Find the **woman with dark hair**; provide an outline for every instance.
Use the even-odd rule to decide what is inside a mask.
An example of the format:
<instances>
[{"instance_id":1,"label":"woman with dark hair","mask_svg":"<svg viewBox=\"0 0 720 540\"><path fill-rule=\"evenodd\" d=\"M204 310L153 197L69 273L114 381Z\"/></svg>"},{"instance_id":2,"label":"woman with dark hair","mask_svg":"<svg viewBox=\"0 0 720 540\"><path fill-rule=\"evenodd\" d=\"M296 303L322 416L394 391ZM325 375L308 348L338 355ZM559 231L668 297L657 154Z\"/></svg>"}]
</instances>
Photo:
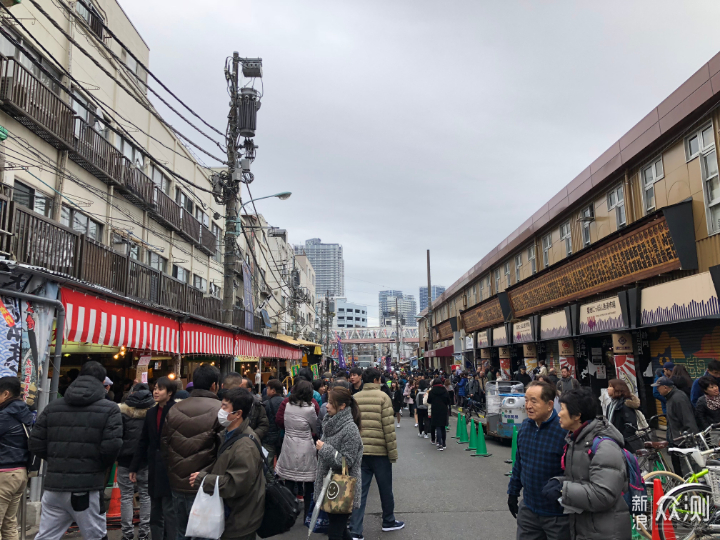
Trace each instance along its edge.
<instances>
[{"instance_id":1,"label":"woman with dark hair","mask_svg":"<svg viewBox=\"0 0 720 540\"><path fill-rule=\"evenodd\" d=\"M691 389L693 384L693 381L689 374L687 370L682 364L676 364L671 372L671 378L675 384L676 388L683 391L690 398Z\"/></svg>"},{"instance_id":2,"label":"woman with dark hair","mask_svg":"<svg viewBox=\"0 0 720 540\"><path fill-rule=\"evenodd\" d=\"M608 383L608 387L607 391L611 401L607 408L606 417L611 424L623 435L626 449L633 453L643 447L636 435L638 425L636 413L634 409L629 407L627 402L632 399L633 395L625 382L619 379L611 379Z\"/></svg>"},{"instance_id":3,"label":"woman with dark hair","mask_svg":"<svg viewBox=\"0 0 720 540\"><path fill-rule=\"evenodd\" d=\"M390 394L392 402L394 414L395 414L397 423L396 428L400 428L401 411L403 404L404 397L397 380L393 380L390 387Z\"/></svg>"},{"instance_id":4,"label":"woman with dark hair","mask_svg":"<svg viewBox=\"0 0 720 540\"><path fill-rule=\"evenodd\" d=\"M362 481L361 474L361 467L363 451L363 443L360 435L361 421L360 410L349 389L339 386L334 386L328 393L327 414L323 420L323 437L315 444L318 451L318 462L314 494L317 505L322 503L318 501L324 480L329 470L341 473L343 458L348 470L348 474L357 480L354 495L353 508L359 508L361 504ZM328 514L329 520L328 539L333 540L350 540L351 536L347 527L348 520L351 514Z\"/></svg>"},{"instance_id":5,"label":"woman with dark hair","mask_svg":"<svg viewBox=\"0 0 720 540\"><path fill-rule=\"evenodd\" d=\"M587 387L563 392L560 398L561 410L559 417L561 427L569 431L564 459L565 476L551 479L542 491L549 500L560 501L562 505L574 509L568 514L571 538L587 540L631 540L631 519L628 506L622 495L628 484L625 458L622 451L623 437L608 420L596 417L599 409L598 401Z\"/></svg>"},{"instance_id":6,"label":"woman with dark hair","mask_svg":"<svg viewBox=\"0 0 720 540\"><path fill-rule=\"evenodd\" d=\"M317 432L317 414L312 403L313 397L313 384L305 380L299 380L293 388L287 405L284 412L284 424L285 434L281 452L276 467L276 473L297 496L304 496L305 511L306 515L310 507L317 467L317 459L313 437Z\"/></svg>"},{"instance_id":7,"label":"woman with dark hair","mask_svg":"<svg viewBox=\"0 0 720 540\"><path fill-rule=\"evenodd\" d=\"M715 379L710 376L703 376L698 379L698 383L704 394L698 399L695 410L695 415L699 429L703 430L715 423L720 423L720 389Z\"/></svg>"},{"instance_id":8,"label":"woman with dark hair","mask_svg":"<svg viewBox=\"0 0 720 540\"><path fill-rule=\"evenodd\" d=\"M428 406L425 400L425 396L428 390L428 381L424 379L419 381L417 393L416 394L417 415L418 425L418 436L420 437L429 438L429 429L430 431L428 416Z\"/></svg>"},{"instance_id":9,"label":"woman with dark hair","mask_svg":"<svg viewBox=\"0 0 720 540\"><path fill-rule=\"evenodd\" d=\"M435 442L439 451L445 450L446 446L446 426L448 423L448 412L450 404L449 395L440 378L436 378L433 382L433 385L428 395L427 403L431 408L431 418L430 423L431 427L435 432Z\"/></svg>"}]
</instances>

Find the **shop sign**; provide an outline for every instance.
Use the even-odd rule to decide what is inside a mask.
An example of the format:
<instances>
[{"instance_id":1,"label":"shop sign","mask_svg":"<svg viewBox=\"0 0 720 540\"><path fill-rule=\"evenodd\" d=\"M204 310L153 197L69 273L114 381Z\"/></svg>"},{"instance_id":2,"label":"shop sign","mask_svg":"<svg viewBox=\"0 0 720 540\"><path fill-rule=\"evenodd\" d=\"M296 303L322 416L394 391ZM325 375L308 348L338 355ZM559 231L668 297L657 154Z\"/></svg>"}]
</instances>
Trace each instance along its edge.
<instances>
[{"instance_id":1,"label":"shop sign","mask_svg":"<svg viewBox=\"0 0 720 540\"><path fill-rule=\"evenodd\" d=\"M491 350L488 348L484 348L486 349L481 349L480 354L481 352L481 359L485 360L486 359L491 359Z\"/></svg>"},{"instance_id":2,"label":"shop sign","mask_svg":"<svg viewBox=\"0 0 720 540\"><path fill-rule=\"evenodd\" d=\"M505 346L503 347L499 347L499 358L503 359L507 358L507 359L511 358L511 354L510 347Z\"/></svg>"},{"instance_id":3,"label":"shop sign","mask_svg":"<svg viewBox=\"0 0 720 540\"><path fill-rule=\"evenodd\" d=\"M541 316L541 339L546 340L563 337L570 335L570 331L568 330L567 319L565 311L563 310Z\"/></svg>"},{"instance_id":4,"label":"shop sign","mask_svg":"<svg viewBox=\"0 0 720 540\"><path fill-rule=\"evenodd\" d=\"M492 328L493 346L500 346L507 345L508 342L507 337L505 326L500 327Z\"/></svg>"},{"instance_id":5,"label":"shop sign","mask_svg":"<svg viewBox=\"0 0 720 540\"><path fill-rule=\"evenodd\" d=\"M504 321L503 313L498 298L493 298L461 314L463 326L466 332L470 332L491 326L491 325L500 323Z\"/></svg>"},{"instance_id":6,"label":"shop sign","mask_svg":"<svg viewBox=\"0 0 720 540\"><path fill-rule=\"evenodd\" d=\"M489 343L488 334L488 330L483 330L485 331L478 332L477 335L477 347L480 348L488 347Z\"/></svg>"},{"instance_id":7,"label":"shop sign","mask_svg":"<svg viewBox=\"0 0 720 540\"><path fill-rule=\"evenodd\" d=\"M713 282L709 271L700 274L672 281L643 289L641 297L641 320L643 325L650 325L702 318L720 315L720 307Z\"/></svg>"},{"instance_id":8,"label":"shop sign","mask_svg":"<svg viewBox=\"0 0 720 540\"><path fill-rule=\"evenodd\" d=\"M449 339L453 336L453 332L452 327L450 319L439 324L435 329L435 341L443 341Z\"/></svg>"},{"instance_id":9,"label":"shop sign","mask_svg":"<svg viewBox=\"0 0 720 540\"><path fill-rule=\"evenodd\" d=\"M533 341L532 330L532 325L530 320L525 320L520 322L513 324L513 337L514 335L513 343L525 343Z\"/></svg>"},{"instance_id":10,"label":"shop sign","mask_svg":"<svg viewBox=\"0 0 720 540\"><path fill-rule=\"evenodd\" d=\"M535 344L524 344L523 347L523 357L526 359L536 358L537 357L537 353Z\"/></svg>"},{"instance_id":11,"label":"shop sign","mask_svg":"<svg viewBox=\"0 0 720 540\"><path fill-rule=\"evenodd\" d=\"M473 335L468 335L470 336L465 336L465 349L466 351L470 351L474 350L474 342Z\"/></svg>"},{"instance_id":12,"label":"shop sign","mask_svg":"<svg viewBox=\"0 0 720 540\"><path fill-rule=\"evenodd\" d=\"M580 333L585 334L603 332L624 328L624 323L619 298L614 296L597 302L582 305L580 309Z\"/></svg>"},{"instance_id":13,"label":"shop sign","mask_svg":"<svg viewBox=\"0 0 720 540\"><path fill-rule=\"evenodd\" d=\"M568 356L574 356L574 344L572 339L567 339L558 341L559 353L559 357Z\"/></svg>"},{"instance_id":14,"label":"shop sign","mask_svg":"<svg viewBox=\"0 0 720 540\"><path fill-rule=\"evenodd\" d=\"M679 269L681 265L679 257L672 240L666 219L662 217L638 228L577 259L509 291L511 305L516 316L523 316L617 288L652 276Z\"/></svg>"},{"instance_id":15,"label":"shop sign","mask_svg":"<svg viewBox=\"0 0 720 540\"><path fill-rule=\"evenodd\" d=\"M629 354L633 354L632 341L631 334L627 333L612 333L613 345L613 353L616 355Z\"/></svg>"}]
</instances>

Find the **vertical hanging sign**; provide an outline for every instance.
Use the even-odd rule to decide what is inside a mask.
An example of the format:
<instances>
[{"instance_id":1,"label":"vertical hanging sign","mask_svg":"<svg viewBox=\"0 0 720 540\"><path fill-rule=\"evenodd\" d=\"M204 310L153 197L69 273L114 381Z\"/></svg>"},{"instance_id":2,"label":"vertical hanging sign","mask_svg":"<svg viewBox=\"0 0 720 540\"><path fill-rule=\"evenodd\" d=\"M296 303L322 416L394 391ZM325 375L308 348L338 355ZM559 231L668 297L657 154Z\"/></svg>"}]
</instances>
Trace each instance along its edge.
<instances>
[{"instance_id":1,"label":"vertical hanging sign","mask_svg":"<svg viewBox=\"0 0 720 540\"><path fill-rule=\"evenodd\" d=\"M625 382L634 395L638 395L638 388L632 344L632 336L628 333L612 333L614 359L617 378Z\"/></svg>"},{"instance_id":2,"label":"vertical hanging sign","mask_svg":"<svg viewBox=\"0 0 720 540\"><path fill-rule=\"evenodd\" d=\"M0 343L0 377L11 376L18 376L20 360L22 329L18 323L20 320L20 312L18 301L10 297L0 297Z\"/></svg>"}]
</instances>

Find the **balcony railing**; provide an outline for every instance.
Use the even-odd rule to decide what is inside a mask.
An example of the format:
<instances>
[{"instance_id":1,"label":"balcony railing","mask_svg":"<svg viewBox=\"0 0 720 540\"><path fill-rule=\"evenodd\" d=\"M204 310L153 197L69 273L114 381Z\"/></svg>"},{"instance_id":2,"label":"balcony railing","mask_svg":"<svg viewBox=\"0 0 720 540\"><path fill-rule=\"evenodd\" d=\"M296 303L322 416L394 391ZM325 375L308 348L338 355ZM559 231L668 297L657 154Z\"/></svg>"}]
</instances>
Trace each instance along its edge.
<instances>
[{"instance_id":1,"label":"balcony railing","mask_svg":"<svg viewBox=\"0 0 720 540\"><path fill-rule=\"evenodd\" d=\"M151 179L147 176L138 168L131 163L127 158L122 157L123 173L123 179L121 183L123 194L130 201L143 208L150 209L154 204L154 185Z\"/></svg>"},{"instance_id":2,"label":"balcony railing","mask_svg":"<svg viewBox=\"0 0 720 540\"><path fill-rule=\"evenodd\" d=\"M7 195L0 195L0 254L9 255L11 251L11 245L14 228L14 218L15 220L14 204Z\"/></svg>"},{"instance_id":3,"label":"balcony railing","mask_svg":"<svg viewBox=\"0 0 720 540\"><path fill-rule=\"evenodd\" d=\"M161 304L160 299L161 280L162 274L161 272L139 262L139 261L129 258L128 262L129 270L127 296L145 302L157 304Z\"/></svg>"},{"instance_id":4,"label":"balcony railing","mask_svg":"<svg viewBox=\"0 0 720 540\"><path fill-rule=\"evenodd\" d=\"M81 272L78 278L85 281L102 286L118 294L126 294L128 281L128 258L107 248L103 245L90 239L86 238L83 247Z\"/></svg>"},{"instance_id":5,"label":"balcony railing","mask_svg":"<svg viewBox=\"0 0 720 540\"><path fill-rule=\"evenodd\" d=\"M69 157L89 172L107 184L121 186L123 175L123 156L103 135L90 126L81 118L81 117L75 116L74 121L74 136L75 142L74 149L70 152Z\"/></svg>"},{"instance_id":6,"label":"balcony railing","mask_svg":"<svg viewBox=\"0 0 720 540\"><path fill-rule=\"evenodd\" d=\"M25 208L17 206L15 211L14 236L11 243L12 247L12 252L18 262L43 268L75 277L79 277L77 264L80 259L81 243L81 235L75 231L59 224Z\"/></svg>"},{"instance_id":7,"label":"balcony railing","mask_svg":"<svg viewBox=\"0 0 720 540\"><path fill-rule=\"evenodd\" d=\"M200 245L200 229L201 225L199 221L189 213L186 209L181 209L181 223L180 234L188 240L196 244Z\"/></svg>"},{"instance_id":8,"label":"balcony railing","mask_svg":"<svg viewBox=\"0 0 720 540\"><path fill-rule=\"evenodd\" d=\"M69 149L73 147L73 109L49 88L34 74L14 59L0 56L0 95L1 105L9 114L56 148L63 149Z\"/></svg>"},{"instance_id":9,"label":"balcony railing","mask_svg":"<svg viewBox=\"0 0 720 540\"><path fill-rule=\"evenodd\" d=\"M180 231L181 227L181 207L174 201L157 186L154 186L154 206L150 211L151 217L163 225L176 231Z\"/></svg>"},{"instance_id":10,"label":"balcony railing","mask_svg":"<svg viewBox=\"0 0 720 540\"><path fill-rule=\"evenodd\" d=\"M205 254L211 255L215 253L216 249L216 237L210 230L210 229L203 225L201 225L200 236L200 243L199 247Z\"/></svg>"}]
</instances>

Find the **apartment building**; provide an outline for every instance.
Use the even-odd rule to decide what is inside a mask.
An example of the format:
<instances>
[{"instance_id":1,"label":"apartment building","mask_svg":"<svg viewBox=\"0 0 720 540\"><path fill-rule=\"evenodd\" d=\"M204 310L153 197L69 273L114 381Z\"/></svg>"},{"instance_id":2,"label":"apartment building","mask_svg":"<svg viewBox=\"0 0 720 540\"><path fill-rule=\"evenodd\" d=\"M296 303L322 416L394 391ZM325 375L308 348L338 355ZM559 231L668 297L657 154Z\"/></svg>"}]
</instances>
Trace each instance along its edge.
<instances>
[{"instance_id":1,"label":"apartment building","mask_svg":"<svg viewBox=\"0 0 720 540\"><path fill-rule=\"evenodd\" d=\"M334 298L335 316L332 324L333 329L342 328L360 328L367 327L367 306L350 302L345 298Z\"/></svg>"},{"instance_id":2,"label":"apartment building","mask_svg":"<svg viewBox=\"0 0 720 540\"><path fill-rule=\"evenodd\" d=\"M557 368L567 365L583 383L601 394L614 376L625 380L640 396L650 414L655 405L650 394L653 370L669 359L686 367L693 378L703 374L707 361L718 357L720 264L720 186L717 151L720 95L720 55L715 56L669 96L453 284L433 302L432 322L423 310L419 337L428 366L447 366L466 348L478 364L500 367L507 378L523 363L532 369L540 359Z\"/></svg>"},{"instance_id":3,"label":"apartment building","mask_svg":"<svg viewBox=\"0 0 720 540\"><path fill-rule=\"evenodd\" d=\"M420 311L426 311L428 304L428 288L425 286L420 286L419 289L419 307ZM432 299L433 301L446 290L446 287L437 285L433 285L431 293L432 293Z\"/></svg>"},{"instance_id":4,"label":"apartment building","mask_svg":"<svg viewBox=\"0 0 720 540\"><path fill-rule=\"evenodd\" d=\"M316 289L321 296L328 294L332 297L337 296L344 296L344 267L343 248L340 244L322 243L321 239L315 238L306 241L304 246L295 246L296 251L301 250L309 259L316 273Z\"/></svg>"}]
</instances>

